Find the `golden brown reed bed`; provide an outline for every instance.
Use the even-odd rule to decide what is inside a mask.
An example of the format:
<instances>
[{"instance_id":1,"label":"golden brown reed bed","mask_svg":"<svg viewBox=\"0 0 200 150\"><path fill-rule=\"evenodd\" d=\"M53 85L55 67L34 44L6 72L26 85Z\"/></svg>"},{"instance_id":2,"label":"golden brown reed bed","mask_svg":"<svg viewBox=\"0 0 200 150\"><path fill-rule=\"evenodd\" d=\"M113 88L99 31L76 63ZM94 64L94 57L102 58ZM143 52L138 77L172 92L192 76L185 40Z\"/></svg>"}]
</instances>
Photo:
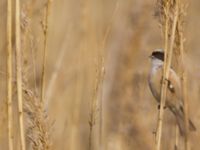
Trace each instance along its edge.
<instances>
[{"instance_id":1,"label":"golden brown reed bed","mask_svg":"<svg viewBox=\"0 0 200 150\"><path fill-rule=\"evenodd\" d=\"M157 115L157 105L149 90L147 83L147 77L150 66L148 57L153 49L163 47L163 37L157 21L154 15L156 1L142 0L116 0L104 1L94 0L80 1L68 0L52 1L47 14L47 2L22 0L20 13L21 39L21 53L22 82L21 86L24 106L24 127L26 143L26 149L80 150L89 149L121 150L138 149L143 150L155 148L155 137L153 133L156 129ZM16 33L15 3L12 4L12 24L7 11L7 1L3 0L0 3L0 97L0 128L0 149L8 149L8 139L10 139L10 149L12 149L11 140L16 150L20 149L20 134L20 128L18 108L19 90L17 86L19 80L17 74L17 59L15 58L19 37ZM198 119L200 112L198 108L199 104L199 63L199 45L198 38L200 33L197 29L200 23L198 18L199 10L199 0L190 2L184 26L186 39L185 46L184 66L188 81L188 100L189 114L197 127L197 133L190 133L190 143L191 149L198 149L198 143L200 136L198 129L200 123ZM162 149L174 149L175 137L175 121L170 112L166 109L163 122ZM184 145L184 141L180 138L179 145L180 150ZM44 65L44 47L46 47L46 65ZM12 99L12 104L8 105L7 101ZM175 59L172 66L177 67ZM8 124L10 126L11 132L8 132Z\"/></svg>"}]
</instances>

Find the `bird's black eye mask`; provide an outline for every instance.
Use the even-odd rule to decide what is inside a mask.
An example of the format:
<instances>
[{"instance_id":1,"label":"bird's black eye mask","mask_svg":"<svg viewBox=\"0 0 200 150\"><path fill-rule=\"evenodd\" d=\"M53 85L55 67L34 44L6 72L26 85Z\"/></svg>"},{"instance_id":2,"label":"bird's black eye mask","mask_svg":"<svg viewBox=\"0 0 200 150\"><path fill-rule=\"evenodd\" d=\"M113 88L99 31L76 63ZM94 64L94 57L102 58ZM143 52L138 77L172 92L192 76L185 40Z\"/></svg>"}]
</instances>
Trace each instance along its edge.
<instances>
[{"instance_id":1,"label":"bird's black eye mask","mask_svg":"<svg viewBox=\"0 0 200 150\"><path fill-rule=\"evenodd\" d=\"M152 56L163 61L164 61L164 53L162 52L156 51L152 53Z\"/></svg>"}]
</instances>

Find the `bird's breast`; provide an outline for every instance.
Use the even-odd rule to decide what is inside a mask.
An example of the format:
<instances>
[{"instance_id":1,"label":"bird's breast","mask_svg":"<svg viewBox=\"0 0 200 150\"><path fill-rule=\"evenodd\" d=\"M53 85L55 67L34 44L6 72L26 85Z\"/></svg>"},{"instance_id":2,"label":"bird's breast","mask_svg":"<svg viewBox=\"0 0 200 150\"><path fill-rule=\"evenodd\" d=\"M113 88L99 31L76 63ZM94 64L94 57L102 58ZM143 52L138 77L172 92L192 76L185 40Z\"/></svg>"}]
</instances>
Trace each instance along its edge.
<instances>
[{"instance_id":1,"label":"bird's breast","mask_svg":"<svg viewBox=\"0 0 200 150\"><path fill-rule=\"evenodd\" d=\"M155 98L159 103L160 101L160 97L161 87L162 71L158 70L152 70L152 71L149 76L149 86L152 93Z\"/></svg>"}]
</instances>

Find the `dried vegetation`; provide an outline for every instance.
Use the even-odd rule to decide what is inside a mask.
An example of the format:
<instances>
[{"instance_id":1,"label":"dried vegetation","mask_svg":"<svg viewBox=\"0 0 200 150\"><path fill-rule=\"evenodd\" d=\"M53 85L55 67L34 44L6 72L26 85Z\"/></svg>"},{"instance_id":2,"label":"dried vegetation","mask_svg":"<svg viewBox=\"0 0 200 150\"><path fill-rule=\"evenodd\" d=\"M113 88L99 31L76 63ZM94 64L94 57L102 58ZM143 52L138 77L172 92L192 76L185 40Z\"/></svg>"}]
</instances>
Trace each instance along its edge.
<instances>
[{"instance_id":1,"label":"dried vegetation","mask_svg":"<svg viewBox=\"0 0 200 150\"><path fill-rule=\"evenodd\" d=\"M156 144L158 149L167 150L177 148L181 150L187 147L195 150L199 148L200 133L198 129L200 125L198 118L200 114L199 106L200 86L198 81L200 77L199 70L199 40L200 32L196 29L200 26L199 16L200 4L198 0L191 1L188 9L185 2L180 0L159 0L155 1L143 0L112 0L108 1L90 0L83 1L65 0L56 1L20 0L0 0L0 7L0 113L0 149L11 150L109 150L155 149ZM168 61L165 66L166 79L168 70L172 65L182 79L186 113L186 127L188 115L192 118L197 128L197 132L189 134L185 139L179 136L174 117L167 109L163 117L164 110L160 109L161 124L155 138L157 105L148 88L147 80L150 64L148 57L153 49L163 47L167 52ZM163 89L163 101L165 96L165 87Z\"/></svg>"}]
</instances>

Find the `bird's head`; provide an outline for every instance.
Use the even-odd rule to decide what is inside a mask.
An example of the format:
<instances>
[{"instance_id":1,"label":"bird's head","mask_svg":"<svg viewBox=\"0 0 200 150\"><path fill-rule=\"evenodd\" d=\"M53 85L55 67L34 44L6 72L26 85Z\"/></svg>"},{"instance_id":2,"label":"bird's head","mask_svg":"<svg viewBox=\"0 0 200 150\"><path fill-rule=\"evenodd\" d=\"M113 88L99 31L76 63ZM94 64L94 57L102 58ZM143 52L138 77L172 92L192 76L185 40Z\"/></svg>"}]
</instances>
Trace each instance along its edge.
<instances>
[{"instance_id":1,"label":"bird's head","mask_svg":"<svg viewBox=\"0 0 200 150\"><path fill-rule=\"evenodd\" d=\"M155 49L150 56L151 61L153 66L158 66L163 65L164 59L164 53L163 49Z\"/></svg>"}]
</instances>

